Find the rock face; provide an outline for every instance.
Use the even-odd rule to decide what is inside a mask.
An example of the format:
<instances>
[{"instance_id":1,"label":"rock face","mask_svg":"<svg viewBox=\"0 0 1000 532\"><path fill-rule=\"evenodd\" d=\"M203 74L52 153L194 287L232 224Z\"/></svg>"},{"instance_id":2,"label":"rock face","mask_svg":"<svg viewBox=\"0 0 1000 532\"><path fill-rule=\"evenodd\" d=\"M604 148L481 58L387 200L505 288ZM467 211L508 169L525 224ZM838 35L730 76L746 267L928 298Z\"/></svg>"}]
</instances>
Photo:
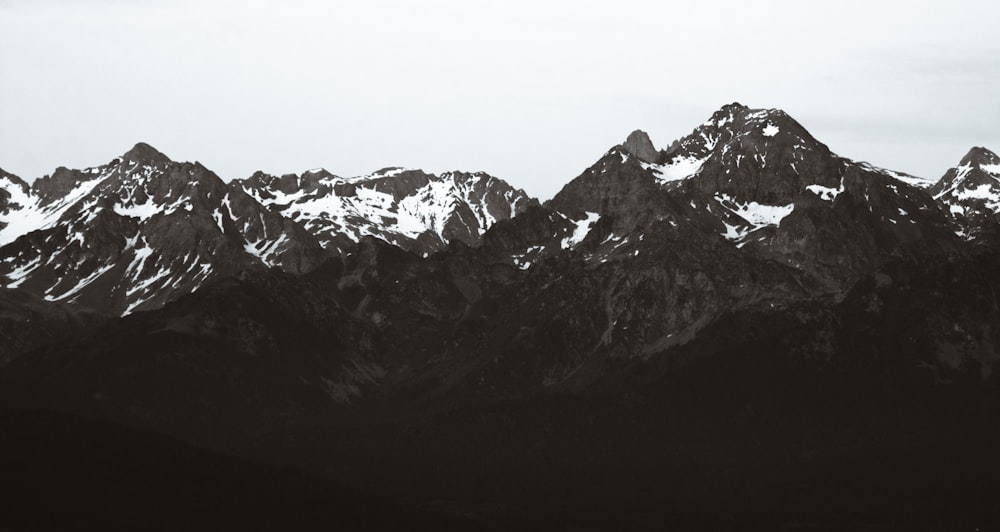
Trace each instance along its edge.
<instances>
[{"instance_id":1,"label":"rock face","mask_svg":"<svg viewBox=\"0 0 1000 532\"><path fill-rule=\"evenodd\" d=\"M366 176L351 178L341 178L322 170L309 171L299 175L272 176L259 172L247 179L234 182L250 195L273 211L298 222L317 237L325 248L335 254L344 253L364 236L371 235L408 250L423 254L443 250L452 239L475 246L489 227L498 221L508 219L538 203L521 190L517 190L501 180L484 173L447 172L439 176L416 170L387 168Z\"/></svg>"},{"instance_id":2,"label":"rock face","mask_svg":"<svg viewBox=\"0 0 1000 532\"><path fill-rule=\"evenodd\" d=\"M928 190L944 208L946 213L959 225L962 236L974 237L984 225L992 221L1000 210L1000 157L986 148L973 147L961 160L958 166L948 170L937 184Z\"/></svg>"}]
</instances>

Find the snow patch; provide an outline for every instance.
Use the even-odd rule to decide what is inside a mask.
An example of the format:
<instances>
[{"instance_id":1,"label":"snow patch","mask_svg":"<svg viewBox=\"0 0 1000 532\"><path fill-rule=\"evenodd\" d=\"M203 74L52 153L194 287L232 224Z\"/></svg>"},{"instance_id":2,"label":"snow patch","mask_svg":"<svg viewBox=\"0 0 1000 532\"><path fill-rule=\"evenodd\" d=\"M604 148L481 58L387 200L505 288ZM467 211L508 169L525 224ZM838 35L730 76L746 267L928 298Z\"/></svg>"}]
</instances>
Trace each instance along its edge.
<instances>
[{"instance_id":1,"label":"snow patch","mask_svg":"<svg viewBox=\"0 0 1000 532\"><path fill-rule=\"evenodd\" d=\"M734 241L742 239L751 232L766 227L779 225L782 220L793 212L795 204L781 205L767 205L756 202L740 203L725 194L719 194L714 198L722 207L737 215L748 222L749 226L734 225L722 220L726 228L726 232L721 235L726 238Z\"/></svg>"},{"instance_id":2,"label":"snow patch","mask_svg":"<svg viewBox=\"0 0 1000 532\"><path fill-rule=\"evenodd\" d=\"M716 200L724 207L737 214L744 219L757 228L768 226L775 226L779 224L781 220L793 212L794 208L794 204L782 205L771 205L761 204L757 202L750 202L743 204L737 202L726 195L717 195Z\"/></svg>"},{"instance_id":3,"label":"snow patch","mask_svg":"<svg viewBox=\"0 0 1000 532\"><path fill-rule=\"evenodd\" d=\"M39 267L41 262L41 256L38 256L33 260L15 269L8 274L7 275L9 281L7 285L8 288L17 288L28 278L29 274Z\"/></svg>"},{"instance_id":4,"label":"snow patch","mask_svg":"<svg viewBox=\"0 0 1000 532\"><path fill-rule=\"evenodd\" d=\"M957 200L977 199L990 200L995 202L1000 200L1000 195L991 184L982 184L975 188L958 191L954 196Z\"/></svg>"},{"instance_id":5,"label":"snow patch","mask_svg":"<svg viewBox=\"0 0 1000 532\"><path fill-rule=\"evenodd\" d=\"M591 229L592 225L600 219L600 215L592 212L587 212L585 218L579 221L573 221L576 225L572 234L564 239L561 244L562 249L566 249L574 247L583 241Z\"/></svg>"},{"instance_id":6,"label":"snow patch","mask_svg":"<svg viewBox=\"0 0 1000 532\"><path fill-rule=\"evenodd\" d=\"M769 122L766 127L764 127L762 131L764 136L768 137L772 137L776 135L780 130L777 126Z\"/></svg>"},{"instance_id":7,"label":"snow patch","mask_svg":"<svg viewBox=\"0 0 1000 532\"><path fill-rule=\"evenodd\" d=\"M120 203L116 203L113 209L119 215L127 217L138 218L143 221L148 219L159 212L159 207L153 202L152 198L147 198L146 203L127 206Z\"/></svg>"},{"instance_id":8,"label":"snow patch","mask_svg":"<svg viewBox=\"0 0 1000 532\"><path fill-rule=\"evenodd\" d=\"M842 178L839 188L833 188L816 184L805 186L806 189L826 201L834 201L840 194L844 192L844 187L843 180Z\"/></svg>"},{"instance_id":9,"label":"snow patch","mask_svg":"<svg viewBox=\"0 0 1000 532\"><path fill-rule=\"evenodd\" d=\"M726 228L726 232L721 235L728 240L734 241L742 239L749 231L749 228L745 227L741 228L735 225L731 225L727 223L723 222Z\"/></svg>"},{"instance_id":10,"label":"snow patch","mask_svg":"<svg viewBox=\"0 0 1000 532\"><path fill-rule=\"evenodd\" d=\"M909 175L883 169L882 173L897 180L912 186L923 189L929 188L937 182L931 179Z\"/></svg>"},{"instance_id":11,"label":"snow patch","mask_svg":"<svg viewBox=\"0 0 1000 532\"><path fill-rule=\"evenodd\" d=\"M145 247L134 250L134 256L132 261L126 269L126 275L131 275L134 281L143 270L146 260L153 254L153 250L147 243Z\"/></svg>"},{"instance_id":12,"label":"snow patch","mask_svg":"<svg viewBox=\"0 0 1000 532\"><path fill-rule=\"evenodd\" d=\"M135 294L144 294L152 286L170 276L171 270L167 267L162 267L158 272L136 284L127 290L126 296L130 297Z\"/></svg>"},{"instance_id":13,"label":"snow patch","mask_svg":"<svg viewBox=\"0 0 1000 532\"><path fill-rule=\"evenodd\" d=\"M668 163L661 165L646 163L641 163L643 168L648 170L652 170L656 179L661 183L665 183L684 180L692 177L697 174L708 157L706 156L701 158L689 157L680 157Z\"/></svg>"},{"instance_id":14,"label":"snow patch","mask_svg":"<svg viewBox=\"0 0 1000 532\"><path fill-rule=\"evenodd\" d=\"M67 299L75 295L115 266L113 262L97 269L89 275L77 283L74 287L60 295L56 296L51 295L45 295L44 299L48 301L58 301ZM46 292L48 294L52 291L51 287L50 290Z\"/></svg>"},{"instance_id":15,"label":"snow patch","mask_svg":"<svg viewBox=\"0 0 1000 532\"><path fill-rule=\"evenodd\" d=\"M248 253L257 257L266 265L270 267L274 267L280 265L278 254L283 248L283 244L288 240L287 234L281 233L277 239L269 240L266 238L261 239L252 243L249 242L245 243L244 248Z\"/></svg>"}]
</instances>

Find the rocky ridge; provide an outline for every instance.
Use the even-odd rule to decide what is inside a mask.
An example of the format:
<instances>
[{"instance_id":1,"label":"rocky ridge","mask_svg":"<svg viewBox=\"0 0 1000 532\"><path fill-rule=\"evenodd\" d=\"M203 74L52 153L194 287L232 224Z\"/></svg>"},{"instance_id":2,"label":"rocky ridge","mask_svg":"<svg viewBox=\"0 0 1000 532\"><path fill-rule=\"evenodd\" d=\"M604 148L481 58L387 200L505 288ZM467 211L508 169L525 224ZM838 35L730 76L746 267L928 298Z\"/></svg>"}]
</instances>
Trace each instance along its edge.
<instances>
[{"instance_id":1,"label":"rocky ridge","mask_svg":"<svg viewBox=\"0 0 1000 532\"><path fill-rule=\"evenodd\" d=\"M537 202L521 190L517 190L501 180L484 173L447 172L438 176L418 170L387 168L369 175L343 179L322 169L277 177L258 172L249 178L235 183L268 208L301 224L318 238L324 247L336 254L344 253L364 236L374 236L405 249L425 255L443 249L453 240L476 246L486 230L498 221L511 218Z\"/></svg>"}]
</instances>

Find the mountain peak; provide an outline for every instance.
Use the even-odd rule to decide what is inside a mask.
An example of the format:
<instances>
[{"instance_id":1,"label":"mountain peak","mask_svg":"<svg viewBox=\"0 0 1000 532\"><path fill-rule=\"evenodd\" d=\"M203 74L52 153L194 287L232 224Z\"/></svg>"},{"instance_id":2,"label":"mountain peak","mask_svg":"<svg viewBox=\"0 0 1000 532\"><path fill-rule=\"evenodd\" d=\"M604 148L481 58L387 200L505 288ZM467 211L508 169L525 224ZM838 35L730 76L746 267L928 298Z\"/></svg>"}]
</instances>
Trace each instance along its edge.
<instances>
[{"instance_id":1,"label":"mountain peak","mask_svg":"<svg viewBox=\"0 0 1000 532\"><path fill-rule=\"evenodd\" d=\"M1000 164L1000 158L997 154L986 148L977 146L970 149L970 150L963 158L960 163L961 167L968 165L972 166L991 165Z\"/></svg>"},{"instance_id":2,"label":"mountain peak","mask_svg":"<svg viewBox=\"0 0 1000 532\"><path fill-rule=\"evenodd\" d=\"M634 130L627 138L624 144L622 145L624 149L633 155L646 162L653 163L658 158L658 154L647 133L641 130Z\"/></svg>"},{"instance_id":3,"label":"mountain peak","mask_svg":"<svg viewBox=\"0 0 1000 532\"><path fill-rule=\"evenodd\" d=\"M991 222L1000 211L1000 157L984 147L973 147L961 160L959 165L948 170L944 175L929 191L937 201L947 207L946 211L963 229L961 235L970 238L986 223Z\"/></svg>"},{"instance_id":4,"label":"mountain peak","mask_svg":"<svg viewBox=\"0 0 1000 532\"><path fill-rule=\"evenodd\" d=\"M150 145L142 142L139 142L123 155L123 159L138 162L147 162L151 163L160 162L169 162L170 158L160 152Z\"/></svg>"}]
</instances>

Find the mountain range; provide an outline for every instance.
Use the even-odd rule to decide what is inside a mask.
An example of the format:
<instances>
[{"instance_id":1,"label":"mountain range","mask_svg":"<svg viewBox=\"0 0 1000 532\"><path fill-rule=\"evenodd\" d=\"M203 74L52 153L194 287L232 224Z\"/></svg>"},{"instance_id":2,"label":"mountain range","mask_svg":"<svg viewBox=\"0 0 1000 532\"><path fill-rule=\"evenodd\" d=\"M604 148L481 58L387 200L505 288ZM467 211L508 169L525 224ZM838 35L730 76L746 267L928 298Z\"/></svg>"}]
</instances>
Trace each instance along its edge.
<instances>
[{"instance_id":1,"label":"mountain range","mask_svg":"<svg viewBox=\"0 0 1000 532\"><path fill-rule=\"evenodd\" d=\"M347 179L321 169L279 176L259 172L227 183L199 163L176 162L144 143L103 165L81 170L60 169L29 184L0 170L0 413L57 412L132 430L148 431L246 460L299 470L390 499L461 529L622 528L949 529L995 523L999 516L989 498L1000 485L994 443L1000 443L1000 387L992 365L1000 359L1000 309L995 296L1000 280L1000 157L975 146L937 182L838 156L784 111L732 103L662 150L636 130L544 203L484 172L435 174L394 167Z\"/></svg>"}]
</instances>

